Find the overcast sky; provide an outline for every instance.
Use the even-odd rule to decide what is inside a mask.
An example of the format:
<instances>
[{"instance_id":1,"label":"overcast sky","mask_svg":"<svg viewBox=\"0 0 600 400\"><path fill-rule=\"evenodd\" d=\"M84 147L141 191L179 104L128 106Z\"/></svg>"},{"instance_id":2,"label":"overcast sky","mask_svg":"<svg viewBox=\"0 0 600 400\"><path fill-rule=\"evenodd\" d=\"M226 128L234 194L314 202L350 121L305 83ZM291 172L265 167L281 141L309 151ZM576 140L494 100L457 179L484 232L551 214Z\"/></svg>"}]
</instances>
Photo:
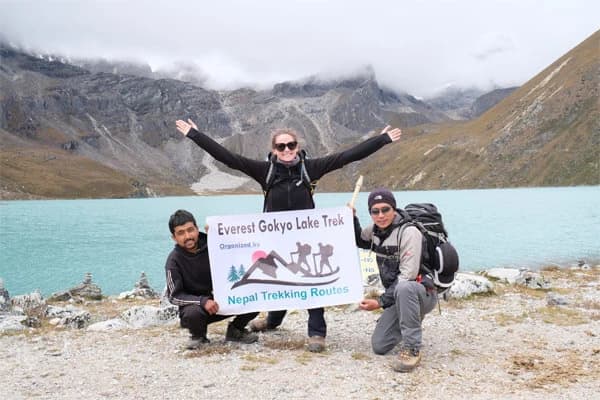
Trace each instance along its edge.
<instances>
[{"instance_id":1,"label":"overcast sky","mask_svg":"<svg viewBox=\"0 0 600 400\"><path fill-rule=\"evenodd\" d=\"M206 75L208 87L216 89L229 89L245 85L268 89L273 83L319 74L326 77L352 74L368 65L372 67L380 84L421 97L427 96L448 86L490 88L494 85L502 87L521 85L600 28L600 0L422 0L236 0L101 1L97 0L0 0L0 36L14 44L38 51L76 57L137 60L147 63L154 69L165 68L177 63L195 64Z\"/></svg>"}]
</instances>

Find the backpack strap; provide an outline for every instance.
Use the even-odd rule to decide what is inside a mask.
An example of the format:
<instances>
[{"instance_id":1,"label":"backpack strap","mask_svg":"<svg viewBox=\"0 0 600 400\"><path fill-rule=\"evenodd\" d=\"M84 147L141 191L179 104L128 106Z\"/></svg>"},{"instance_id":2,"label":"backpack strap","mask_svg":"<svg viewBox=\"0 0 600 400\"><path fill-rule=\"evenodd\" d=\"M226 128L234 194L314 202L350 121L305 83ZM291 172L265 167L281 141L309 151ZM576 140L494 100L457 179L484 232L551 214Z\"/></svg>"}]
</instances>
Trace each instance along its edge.
<instances>
[{"instance_id":1,"label":"backpack strap","mask_svg":"<svg viewBox=\"0 0 600 400\"><path fill-rule=\"evenodd\" d=\"M423 275L424 274L433 276L433 272L425 265L423 261L424 257L424 252L428 252L426 234L430 234L430 231L424 228L423 224L421 222L411 218L405 211L401 209L401 216L403 211L406 214L408 221L404 223L399 231L398 236L398 253L397 258L399 262L400 256L401 238L404 231L408 226L413 226L417 228L421 232L423 236L422 243L421 254L419 262L419 274ZM438 234L434 232L431 232L433 236L437 237Z\"/></svg>"},{"instance_id":2,"label":"backpack strap","mask_svg":"<svg viewBox=\"0 0 600 400\"><path fill-rule=\"evenodd\" d=\"M268 153L267 159L270 163L266 178L265 180L266 184L266 189L262 191L265 195L272 184L273 175L274 167L274 162L272 158L273 157L272 153Z\"/></svg>"},{"instance_id":3,"label":"backpack strap","mask_svg":"<svg viewBox=\"0 0 600 400\"><path fill-rule=\"evenodd\" d=\"M442 242L447 242L447 237L445 233L441 232L436 232L427 228L428 225L439 225L436 223L423 223L417 220L412 220L412 224L418 228L423 235L428 235L434 237L438 239Z\"/></svg>"},{"instance_id":4,"label":"backpack strap","mask_svg":"<svg viewBox=\"0 0 600 400\"><path fill-rule=\"evenodd\" d=\"M301 161L301 181L306 185L310 192L311 196L313 196L316 189L316 188L318 181L313 181L310 177L308 173L305 165L305 161L306 153L303 151L301 151L301 157L300 155Z\"/></svg>"}]
</instances>

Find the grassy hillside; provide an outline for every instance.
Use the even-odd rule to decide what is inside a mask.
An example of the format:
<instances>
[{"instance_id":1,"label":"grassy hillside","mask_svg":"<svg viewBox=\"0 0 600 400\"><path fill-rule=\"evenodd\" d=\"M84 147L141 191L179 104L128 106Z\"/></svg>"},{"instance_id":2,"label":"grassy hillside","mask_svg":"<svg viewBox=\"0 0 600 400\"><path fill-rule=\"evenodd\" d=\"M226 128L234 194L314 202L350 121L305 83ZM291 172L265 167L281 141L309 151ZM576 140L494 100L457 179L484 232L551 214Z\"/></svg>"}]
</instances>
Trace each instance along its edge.
<instances>
[{"instance_id":1,"label":"grassy hillside","mask_svg":"<svg viewBox=\"0 0 600 400\"><path fill-rule=\"evenodd\" d=\"M471 121L421 126L405 129L400 143L387 146L376 154L361 162L360 167L347 169L328 176L320 183L323 190L349 190L358 174L366 176L365 189L381 185L397 189L425 189L589 185L600 185L600 106L599 99L600 77L600 31L598 31L477 119Z\"/></svg>"},{"instance_id":2,"label":"grassy hillside","mask_svg":"<svg viewBox=\"0 0 600 400\"><path fill-rule=\"evenodd\" d=\"M1 145L0 150L0 198L7 199L78 198L112 198L145 197L154 194L160 195L168 194L189 195L193 193L188 188L163 184L145 185L117 171L87 158L73 155L66 151L62 151L52 147L34 146L23 141L16 142L0 132Z\"/></svg>"}]
</instances>

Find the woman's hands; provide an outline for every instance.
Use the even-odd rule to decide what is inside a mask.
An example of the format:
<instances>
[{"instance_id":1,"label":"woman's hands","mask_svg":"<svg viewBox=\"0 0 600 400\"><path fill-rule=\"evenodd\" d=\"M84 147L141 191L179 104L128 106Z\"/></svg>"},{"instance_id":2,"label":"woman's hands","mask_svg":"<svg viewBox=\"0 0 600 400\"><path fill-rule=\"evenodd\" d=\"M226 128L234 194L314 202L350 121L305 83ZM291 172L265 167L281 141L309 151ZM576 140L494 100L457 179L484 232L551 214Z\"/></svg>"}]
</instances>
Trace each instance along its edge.
<instances>
[{"instance_id":1,"label":"woman's hands","mask_svg":"<svg viewBox=\"0 0 600 400\"><path fill-rule=\"evenodd\" d=\"M187 122L182 120L177 120L176 123L177 130L179 130L186 137L189 132L193 127L195 130L199 130L196 124L190 119L188 119Z\"/></svg>"},{"instance_id":2,"label":"woman's hands","mask_svg":"<svg viewBox=\"0 0 600 400\"><path fill-rule=\"evenodd\" d=\"M381 134L388 134L388 135L392 141L393 142L399 140L402 134L402 132L400 128L398 128L390 129L393 128L389 125L388 124L381 132Z\"/></svg>"}]
</instances>

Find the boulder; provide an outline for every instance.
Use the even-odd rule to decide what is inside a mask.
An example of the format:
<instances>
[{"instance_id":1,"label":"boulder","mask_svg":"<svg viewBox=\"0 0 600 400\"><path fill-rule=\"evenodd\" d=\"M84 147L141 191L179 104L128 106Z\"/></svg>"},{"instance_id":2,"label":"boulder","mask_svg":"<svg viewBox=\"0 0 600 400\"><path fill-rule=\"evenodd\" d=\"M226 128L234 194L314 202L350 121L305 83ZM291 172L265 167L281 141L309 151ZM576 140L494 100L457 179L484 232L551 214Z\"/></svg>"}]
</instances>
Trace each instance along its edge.
<instances>
[{"instance_id":1,"label":"boulder","mask_svg":"<svg viewBox=\"0 0 600 400\"><path fill-rule=\"evenodd\" d=\"M66 301L72 299L72 294L68 291L61 291L63 292L52 293L48 299L49 302Z\"/></svg>"},{"instance_id":2,"label":"boulder","mask_svg":"<svg viewBox=\"0 0 600 400\"><path fill-rule=\"evenodd\" d=\"M24 330L28 327L24 324L28 317L24 315L0 315L0 334L11 332L20 331Z\"/></svg>"},{"instance_id":3,"label":"boulder","mask_svg":"<svg viewBox=\"0 0 600 400\"><path fill-rule=\"evenodd\" d=\"M449 298L465 298L475 294L484 294L493 292L494 287L492 282L485 277L474 273L457 273L455 279L454 283L446 293L445 295Z\"/></svg>"},{"instance_id":4,"label":"boulder","mask_svg":"<svg viewBox=\"0 0 600 400\"><path fill-rule=\"evenodd\" d=\"M56 326L61 326L79 329L85 328L89 323L91 319L91 314L87 311L69 305L65 307L48 306L46 315L49 319L49 323Z\"/></svg>"},{"instance_id":5,"label":"boulder","mask_svg":"<svg viewBox=\"0 0 600 400\"><path fill-rule=\"evenodd\" d=\"M127 323L134 328L141 328L151 326L163 325L172 322L178 318L178 307L173 306L162 308L151 306L137 306L129 309L122 313L121 318Z\"/></svg>"},{"instance_id":6,"label":"boulder","mask_svg":"<svg viewBox=\"0 0 600 400\"><path fill-rule=\"evenodd\" d=\"M16 296L11 299L12 309L13 313L21 314L25 314L31 316L42 316L45 314L47 306L46 302L39 291L35 291L35 292L28 294Z\"/></svg>"},{"instance_id":7,"label":"boulder","mask_svg":"<svg viewBox=\"0 0 600 400\"><path fill-rule=\"evenodd\" d=\"M125 321L119 318L102 321L89 325L86 330L89 331L116 331L126 329L130 327Z\"/></svg>"},{"instance_id":8,"label":"boulder","mask_svg":"<svg viewBox=\"0 0 600 400\"><path fill-rule=\"evenodd\" d=\"M489 278L504 282L511 284L514 284L521 273L518 269L510 268L491 268L491 269L484 271L483 275Z\"/></svg>"},{"instance_id":9,"label":"boulder","mask_svg":"<svg viewBox=\"0 0 600 400\"><path fill-rule=\"evenodd\" d=\"M545 290L551 288L551 284L539 273L530 271L521 271L521 273L517 279L515 283L532 289L541 289Z\"/></svg>"},{"instance_id":10,"label":"boulder","mask_svg":"<svg viewBox=\"0 0 600 400\"><path fill-rule=\"evenodd\" d=\"M550 306L564 305L568 305L569 303L566 297L555 293L549 292L546 297L547 305Z\"/></svg>"}]
</instances>

